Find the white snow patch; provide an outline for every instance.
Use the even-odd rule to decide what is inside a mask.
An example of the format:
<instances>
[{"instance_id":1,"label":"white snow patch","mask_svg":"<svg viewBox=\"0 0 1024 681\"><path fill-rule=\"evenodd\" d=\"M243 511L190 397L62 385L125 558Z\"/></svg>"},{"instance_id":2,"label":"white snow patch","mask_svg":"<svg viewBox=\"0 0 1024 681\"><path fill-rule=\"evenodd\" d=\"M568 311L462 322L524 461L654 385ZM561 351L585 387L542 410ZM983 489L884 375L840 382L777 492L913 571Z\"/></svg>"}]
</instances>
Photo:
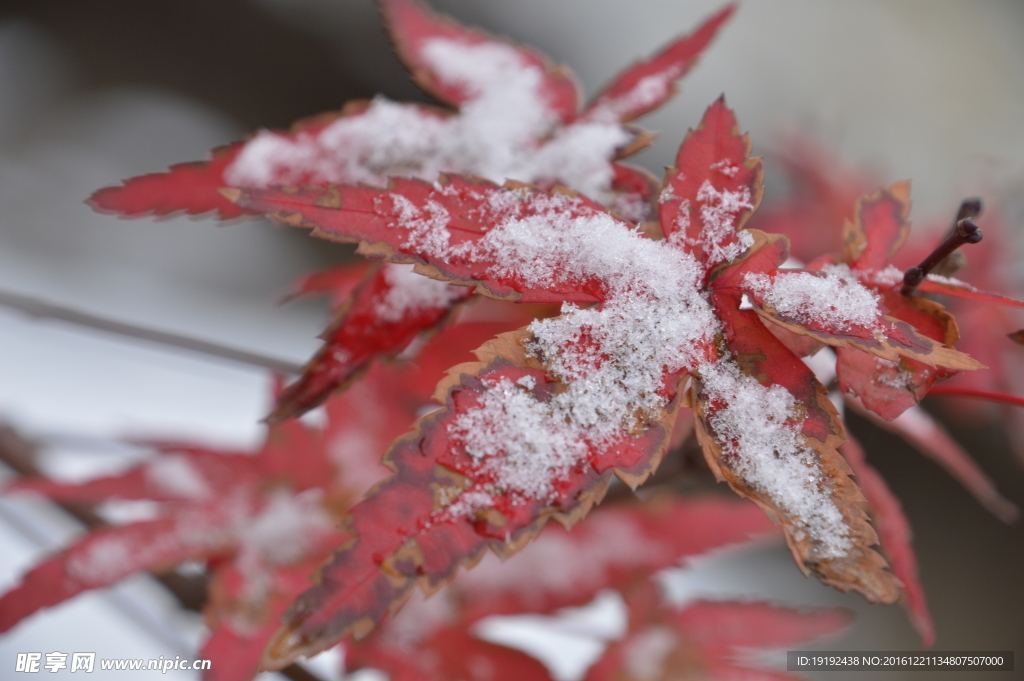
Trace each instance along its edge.
<instances>
[{"instance_id":1,"label":"white snow patch","mask_svg":"<svg viewBox=\"0 0 1024 681\"><path fill-rule=\"evenodd\" d=\"M538 500L550 497L553 482L587 454L589 447L607 446L620 435L622 427L665 407L661 377L696 362L695 350L717 329L714 315L697 287L702 271L690 255L646 238L603 212L574 212L578 199L537 195L527 198L540 213L521 217L515 204L492 205L494 212L506 211L506 219L458 255L468 260L485 259L496 276L516 276L532 287L547 287L598 279L607 290L606 301L600 309L580 309L572 305L564 305L561 317L532 323L531 352L542 359L550 372L567 384L567 390L542 403L529 389L504 379L491 384L477 408L459 416L451 432L466 445L467 451L495 476L495 486Z\"/></svg>"},{"instance_id":2,"label":"white snow patch","mask_svg":"<svg viewBox=\"0 0 1024 681\"><path fill-rule=\"evenodd\" d=\"M86 550L75 554L68 560L66 568L68 575L87 584L98 585L110 583L135 571L135 562L132 557L137 553L137 547L131 546L127 540L115 535L99 538L91 543Z\"/></svg>"},{"instance_id":3,"label":"white snow patch","mask_svg":"<svg viewBox=\"0 0 1024 681\"><path fill-rule=\"evenodd\" d=\"M678 636L669 628L662 626L652 626L631 638L626 644L623 653L625 666L630 678L639 681L656 681L663 678L665 674L665 665L669 656L679 644Z\"/></svg>"},{"instance_id":4,"label":"white snow patch","mask_svg":"<svg viewBox=\"0 0 1024 681\"><path fill-rule=\"evenodd\" d=\"M650 108L656 105L668 96L677 74L669 72L663 72L646 76L638 81L630 91L603 103L592 110L587 119L604 123L617 123L623 114Z\"/></svg>"},{"instance_id":5,"label":"white snow patch","mask_svg":"<svg viewBox=\"0 0 1024 681\"><path fill-rule=\"evenodd\" d=\"M733 177L738 174L740 170L739 166L734 165L729 159L723 159L715 163L711 164L710 169L715 170L729 177Z\"/></svg>"},{"instance_id":6,"label":"white snow patch","mask_svg":"<svg viewBox=\"0 0 1024 681\"><path fill-rule=\"evenodd\" d=\"M376 310L379 317L385 321L398 321L410 314L414 314L420 311L435 309L446 309L463 294L463 290L415 273L412 265L389 264L384 265L383 275L390 287L383 298L377 305Z\"/></svg>"},{"instance_id":7,"label":"white snow patch","mask_svg":"<svg viewBox=\"0 0 1024 681\"><path fill-rule=\"evenodd\" d=\"M955 287L962 288L971 291L976 291L977 289L972 285L966 282L953 277L948 277L936 274L928 274L926 279L933 282Z\"/></svg>"},{"instance_id":8,"label":"white snow patch","mask_svg":"<svg viewBox=\"0 0 1024 681\"><path fill-rule=\"evenodd\" d=\"M796 399L782 386L765 387L753 377L743 374L732 361L703 364L698 370L703 388L710 402L723 405L711 413L709 419L731 467L744 481L765 494L803 525L816 541L818 556L824 558L844 555L852 545L841 513L831 498L831 490L819 467L817 454L805 444L797 426L789 421L795 417Z\"/></svg>"},{"instance_id":9,"label":"white snow patch","mask_svg":"<svg viewBox=\"0 0 1024 681\"><path fill-rule=\"evenodd\" d=\"M211 547L227 545L233 540L229 522L245 512L245 500L239 498L236 503L229 503L219 510L216 518L203 509L184 513L175 518L174 526L163 532L156 532L143 538L137 533L120 534L115 531L92 541L86 546L73 551L66 564L67 575L93 586L104 586L148 567L180 563L192 549L198 554Z\"/></svg>"},{"instance_id":10,"label":"white snow patch","mask_svg":"<svg viewBox=\"0 0 1024 681\"><path fill-rule=\"evenodd\" d=\"M491 43L472 45L437 37L424 45L423 58L448 81L461 84L471 97L456 116L443 116L412 105L401 105L378 96L364 113L338 119L318 133L290 136L264 131L249 141L225 173L227 184L246 187L309 182L342 182L384 185L388 176L414 176L433 181L441 172L455 172L483 177L502 184L507 178L532 183L548 180L556 181L600 201L611 201L612 161L617 148L628 142L632 135L617 122L583 121L564 127L546 100L542 68L525 60L513 47Z\"/></svg>"},{"instance_id":11,"label":"white snow patch","mask_svg":"<svg viewBox=\"0 0 1024 681\"><path fill-rule=\"evenodd\" d=\"M273 580L272 571L275 566L298 562L308 557L308 553L318 545L324 537L333 531L337 521L321 504L322 490L317 489L304 492L296 495L283 491L273 493L264 507L256 514L241 521L237 528L240 545L236 562L245 579L245 596L252 601L262 600L271 589Z\"/></svg>"},{"instance_id":12,"label":"white snow patch","mask_svg":"<svg viewBox=\"0 0 1024 681\"><path fill-rule=\"evenodd\" d=\"M902 284L904 277L904 271L890 264L886 268L876 271L870 273L870 281L876 285L881 286L894 286Z\"/></svg>"},{"instance_id":13,"label":"white snow patch","mask_svg":"<svg viewBox=\"0 0 1024 681\"><path fill-rule=\"evenodd\" d=\"M708 268L734 259L746 251L753 243L753 236L747 231L736 232L737 219L744 212L753 208L752 199L749 189L744 187L737 191L719 190L705 179L698 191L696 210L691 209L687 199L682 202L669 240L673 243L683 241L695 246L700 246L705 255ZM692 212L700 215L701 229L699 236L695 239L687 237ZM732 169L738 170L726 158L711 166L719 166L719 170L728 175ZM678 199L667 186L659 198L659 203Z\"/></svg>"},{"instance_id":14,"label":"white snow patch","mask_svg":"<svg viewBox=\"0 0 1024 681\"><path fill-rule=\"evenodd\" d=\"M822 274L807 272L795 272L781 273L774 277L760 273L747 273L744 282L753 293L762 298L767 305L775 309L785 317L806 324L814 324L840 331L847 330L854 326L878 327L881 315L878 295L861 284L846 265L825 265Z\"/></svg>"},{"instance_id":15,"label":"white snow patch","mask_svg":"<svg viewBox=\"0 0 1024 681\"><path fill-rule=\"evenodd\" d=\"M900 362L896 361L891 361L876 357L876 361L880 366L884 366L888 371L878 371L875 375L875 380L879 383L898 390L905 390L913 392L917 386L917 376L914 372L903 369Z\"/></svg>"},{"instance_id":16,"label":"white snow patch","mask_svg":"<svg viewBox=\"0 0 1024 681\"><path fill-rule=\"evenodd\" d=\"M278 565L291 563L305 558L308 550L319 538L333 531L336 521L320 504L322 490L310 490L296 495L282 491L272 494L266 506L256 515L245 520L239 532L241 543L241 553L256 555L268 563Z\"/></svg>"},{"instance_id":17,"label":"white snow patch","mask_svg":"<svg viewBox=\"0 0 1024 681\"><path fill-rule=\"evenodd\" d=\"M186 456L179 454L169 454L161 456L146 466L145 475L148 483L165 494L184 499L200 499L207 498L213 493L201 472Z\"/></svg>"},{"instance_id":18,"label":"white snow patch","mask_svg":"<svg viewBox=\"0 0 1024 681\"><path fill-rule=\"evenodd\" d=\"M707 256L708 265L712 267L718 264L732 260L747 250L753 243L753 237L746 231L736 232L736 219L742 212L753 208L749 189L745 187L738 191L718 190L706 179L698 191L697 199L700 203L700 211L702 226L700 241ZM735 241L729 238L736 236Z\"/></svg>"}]
</instances>

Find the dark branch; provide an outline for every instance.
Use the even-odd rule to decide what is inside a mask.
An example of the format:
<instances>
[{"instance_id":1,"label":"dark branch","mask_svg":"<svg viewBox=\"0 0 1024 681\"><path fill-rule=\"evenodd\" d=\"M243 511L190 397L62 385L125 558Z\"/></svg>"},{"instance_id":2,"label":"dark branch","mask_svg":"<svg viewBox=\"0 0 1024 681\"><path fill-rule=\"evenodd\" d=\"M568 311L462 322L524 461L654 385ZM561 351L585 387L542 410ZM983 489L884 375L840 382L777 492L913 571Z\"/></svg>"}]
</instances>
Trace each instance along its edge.
<instances>
[{"instance_id":1,"label":"dark branch","mask_svg":"<svg viewBox=\"0 0 1024 681\"><path fill-rule=\"evenodd\" d=\"M961 246L968 243L972 244L980 242L983 237L983 233L971 217L958 220L953 231L935 250L924 259L920 265L910 268L905 273L901 293L906 296L912 295L929 274Z\"/></svg>"},{"instance_id":2,"label":"dark branch","mask_svg":"<svg viewBox=\"0 0 1024 681\"><path fill-rule=\"evenodd\" d=\"M57 320L130 338L154 343L235 362L292 374L301 373L300 364L173 333L156 330L87 313L31 297L0 290L0 305L17 310L31 317Z\"/></svg>"}]
</instances>

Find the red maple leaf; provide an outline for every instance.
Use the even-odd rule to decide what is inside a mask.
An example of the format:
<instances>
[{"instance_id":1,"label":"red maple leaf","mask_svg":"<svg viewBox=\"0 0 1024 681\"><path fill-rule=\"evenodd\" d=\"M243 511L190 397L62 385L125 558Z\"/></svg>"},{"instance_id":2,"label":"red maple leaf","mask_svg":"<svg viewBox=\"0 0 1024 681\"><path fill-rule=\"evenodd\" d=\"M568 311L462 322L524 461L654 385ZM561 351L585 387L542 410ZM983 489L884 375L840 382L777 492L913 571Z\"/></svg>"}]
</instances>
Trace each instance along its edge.
<instances>
[{"instance_id":1,"label":"red maple leaf","mask_svg":"<svg viewBox=\"0 0 1024 681\"><path fill-rule=\"evenodd\" d=\"M748 666L742 662L742 653L765 648L791 648L813 639L835 635L842 631L850 621L849 613L840 609L825 609L803 612L764 603L742 602L696 602L680 607L661 602L655 589L648 583L637 583L626 595L629 623L626 636L610 645L599 660L589 669L583 681L610 681L616 679L696 678L741 679L752 681L795 681L795 676Z\"/></svg>"},{"instance_id":2,"label":"red maple leaf","mask_svg":"<svg viewBox=\"0 0 1024 681\"><path fill-rule=\"evenodd\" d=\"M742 228L760 200L761 166L722 100L685 139L659 195L660 239L652 238L593 200L571 192L448 176L435 183L393 178L386 189L340 185L231 190L224 193L244 207L335 240L359 241L362 254L416 265L416 271L508 301L562 303L562 314L500 337L476 351L479 362L454 367L435 393L445 404L392 446L387 461L396 472L351 511L346 524L353 537L289 611L284 627L268 649L269 667L321 649L349 632L360 637L418 585L431 593L488 549L502 556L518 551L552 517L571 525L599 500L613 474L631 485L640 484L659 463L681 402L693 403L698 436L714 473L781 523L800 568L839 588L858 590L873 601L894 602L900 586L871 547L877 541L862 508L863 499L836 449L844 440L840 418L808 367L765 327L762 318L826 344L891 360L907 357L934 367L956 370L979 368L973 360L888 312L856 277L838 280L831 273L779 271L788 253L785 239ZM837 292L858 304L836 306ZM755 301L756 311L742 306L744 295Z\"/></svg>"}]
</instances>

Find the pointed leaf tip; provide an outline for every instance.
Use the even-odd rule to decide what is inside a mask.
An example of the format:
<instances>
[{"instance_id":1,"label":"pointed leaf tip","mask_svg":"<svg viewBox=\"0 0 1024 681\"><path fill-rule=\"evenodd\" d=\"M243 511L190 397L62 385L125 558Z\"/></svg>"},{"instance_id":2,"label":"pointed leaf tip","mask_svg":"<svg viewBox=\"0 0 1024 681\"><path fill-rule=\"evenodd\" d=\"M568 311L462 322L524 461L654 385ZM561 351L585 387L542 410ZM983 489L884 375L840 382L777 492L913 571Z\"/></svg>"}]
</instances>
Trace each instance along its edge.
<instances>
[{"instance_id":1,"label":"pointed leaf tip","mask_svg":"<svg viewBox=\"0 0 1024 681\"><path fill-rule=\"evenodd\" d=\"M728 5L709 18L694 31L671 42L655 55L634 64L617 75L593 100L581 116L582 120L616 121L623 123L633 120L660 107L676 93L679 81L697 64L702 54L716 36L718 31L735 9L735 5Z\"/></svg>"}]
</instances>

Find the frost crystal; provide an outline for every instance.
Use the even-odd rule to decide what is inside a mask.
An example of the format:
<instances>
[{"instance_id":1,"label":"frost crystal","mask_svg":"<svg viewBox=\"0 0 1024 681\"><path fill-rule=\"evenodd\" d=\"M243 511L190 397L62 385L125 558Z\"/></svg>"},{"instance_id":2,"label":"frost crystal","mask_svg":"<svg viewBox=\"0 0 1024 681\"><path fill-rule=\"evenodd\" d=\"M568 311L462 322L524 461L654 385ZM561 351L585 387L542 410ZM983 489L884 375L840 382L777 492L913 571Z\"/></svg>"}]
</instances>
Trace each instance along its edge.
<instances>
[{"instance_id":1,"label":"frost crystal","mask_svg":"<svg viewBox=\"0 0 1024 681\"><path fill-rule=\"evenodd\" d=\"M880 286L894 286L902 284L904 277L904 271L890 264L884 269L876 271L870 273L870 277L871 283Z\"/></svg>"},{"instance_id":2,"label":"frost crystal","mask_svg":"<svg viewBox=\"0 0 1024 681\"><path fill-rule=\"evenodd\" d=\"M825 265L822 274L807 272L784 273L772 278L764 274L748 274L744 282L754 294L763 299L765 303L785 317L804 324L824 325L841 331L856 326L877 327L881 312L878 307L879 296L858 282L855 276L846 265Z\"/></svg>"},{"instance_id":3,"label":"frost crystal","mask_svg":"<svg viewBox=\"0 0 1024 681\"><path fill-rule=\"evenodd\" d=\"M437 37L424 45L424 59L450 82L459 83L472 98L453 116L415 106L399 104L378 96L363 113L337 119L322 130L290 137L265 130L249 141L223 176L230 185L243 187L320 182L365 183L384 186L389 176L412 176L434 181L441 172L456 172L483 177L502 184L507 178L530 183L554 180L605 203L611 200L612 161L616 150L632 137L617 121L581 121L564 127L543 96L544 75L539 67L529 63L510 46L490 43L472 45Z\"/></svg>"},{"instance_id":4,"label":"frost crystal","mask_svg":"<svg viewBox=\"0 0 1024 681\"><path fill-rule=\"evenodd\" d=\"M753 243L753 238L747 230L736 232L736 218L743 212L753 208L752 198L748 189L744 188L739 191L718 190L709 181L705 181L698 190L696 210L691 210L688 199L682 202L670 241L674 243L685 240L692 245L699 245L704 252L709 267L733 260L747 250ZM696 239L686 237L692 211L700 215L701 231ZM660 203L678 199L667 185L658 199ZM739 169L726 165L717 169L724 174L733 176ZM719 166L728 161L720 161L714 165Z\"/></svg>"}]
</instances>

